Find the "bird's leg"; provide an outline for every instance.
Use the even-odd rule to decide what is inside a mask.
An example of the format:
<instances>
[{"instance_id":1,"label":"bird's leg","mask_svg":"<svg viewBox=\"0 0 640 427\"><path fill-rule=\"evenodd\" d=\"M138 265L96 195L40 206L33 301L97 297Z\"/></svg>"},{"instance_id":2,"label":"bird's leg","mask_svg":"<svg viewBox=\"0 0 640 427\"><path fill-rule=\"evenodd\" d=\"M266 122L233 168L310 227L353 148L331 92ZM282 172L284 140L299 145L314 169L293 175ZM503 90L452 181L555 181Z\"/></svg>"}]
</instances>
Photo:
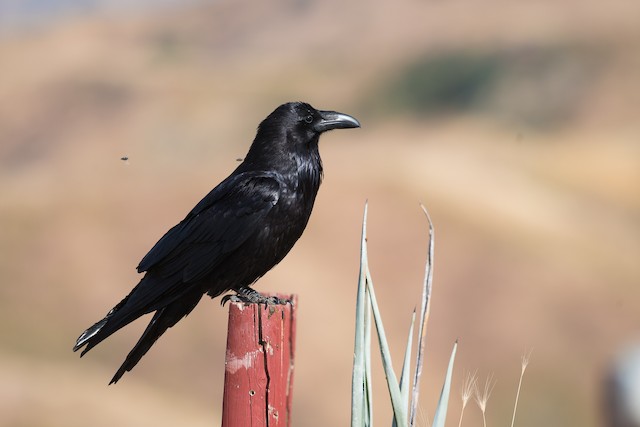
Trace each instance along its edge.
<instances>
[{"instance_id":1,"label":"bird's leg","mask_svg":"<svg viewBox=\"0 0 640 427\"><path fill-rule=\"evenodd\" d=\"M228 301L235 302L241 302L247 304L253 303L257 304L274 305L282 305L291 304L291 301L287 299L282 299L275 296L268 297L262 294L248 286L244 286L237 289L235 295L226 295L222 298L221 303L224 306Z\"/></svg>"}]
</instances>

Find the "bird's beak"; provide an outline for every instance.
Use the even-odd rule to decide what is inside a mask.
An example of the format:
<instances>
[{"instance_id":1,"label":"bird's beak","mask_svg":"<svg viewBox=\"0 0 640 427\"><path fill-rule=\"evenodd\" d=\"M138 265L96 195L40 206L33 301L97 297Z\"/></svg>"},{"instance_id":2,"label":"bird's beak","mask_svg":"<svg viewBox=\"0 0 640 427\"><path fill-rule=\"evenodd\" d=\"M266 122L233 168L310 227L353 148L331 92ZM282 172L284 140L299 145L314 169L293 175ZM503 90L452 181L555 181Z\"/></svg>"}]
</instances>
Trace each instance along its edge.
<instances>
[{"instance_id":1,"label":"bird's beak","mask_svg":"<svg viewBox=\"0 0 640 427\"><path fill-rule=\"evenodd\" d=\"M314 126L314 130L317 132L323 132L334 129L353 128L361 127L359 121L353 117L346 114L333 111L319 111L321 119Z\"/></svg>"}]
</instances>

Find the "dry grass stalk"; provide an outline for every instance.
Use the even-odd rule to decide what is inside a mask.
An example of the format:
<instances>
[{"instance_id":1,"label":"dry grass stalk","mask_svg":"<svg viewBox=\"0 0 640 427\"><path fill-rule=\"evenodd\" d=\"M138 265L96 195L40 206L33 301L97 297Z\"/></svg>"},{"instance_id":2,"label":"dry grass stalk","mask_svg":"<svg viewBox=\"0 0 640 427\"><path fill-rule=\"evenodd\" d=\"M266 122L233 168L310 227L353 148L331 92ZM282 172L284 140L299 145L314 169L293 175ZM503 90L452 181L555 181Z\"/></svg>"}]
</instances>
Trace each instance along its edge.
<instances>
[{"instance_id":1,"label":"dry grass stalk","mask_svg":"<svg viewBox=\"0 0 640 427\"><path fill-rule=\"evenodd\" d=\"M486 406L494 386L495 386L495 382L493 379L493 374L490 374L487 378L485 382L482 392L477 385L477 382L474 391L474 397L477 404L481 410L483 419L483 427L487 427L486 420Z\"/></svg>"},{"instance_id":2,"label":"dry grass stalk","mask_svg":"<svg viewBox=\"0 0 640 427\"><path fill-rule=\"evenodd\" d=\"M462 392L461 390L462 407L458 427L461 427L465 408L468 402L473 395L475 390L477 386L477 380L476 373L467 372L463 383Z\"/></svg>"},{"instance_id":3,"label":"dry grass stalk","mask_svg":"<svg viewBox=\"0 0 640 427\"><path fill-rule=\"evenodd\" d=\"M531 350L529 352L523 355L521 361L521 372L518 385L516 396L513 413L512 418L511 427L514 427L516 412L521 388L523 377L530 360Z\"/></svg>"}]
</instances>

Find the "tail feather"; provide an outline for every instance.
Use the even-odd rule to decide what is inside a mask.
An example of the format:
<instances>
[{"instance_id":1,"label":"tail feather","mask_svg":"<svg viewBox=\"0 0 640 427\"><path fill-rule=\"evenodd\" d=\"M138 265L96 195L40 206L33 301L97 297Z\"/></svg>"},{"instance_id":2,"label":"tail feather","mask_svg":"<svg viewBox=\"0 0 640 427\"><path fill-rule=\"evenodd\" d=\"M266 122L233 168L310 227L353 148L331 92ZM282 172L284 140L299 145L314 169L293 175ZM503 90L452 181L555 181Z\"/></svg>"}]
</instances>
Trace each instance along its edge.
<instances>
[{"instance_id":1,"label":"tail feather","mask_svg":"<svg viewBox=\"0 0 640 427\"><path fill-rule=\"evenodd\" d=\"M83 332L77 340L73 348L73 352L77 351L88 343L90 339L94 337L105 325L109 317L105 317L105 318L99 321L89 328ZM83 350L81 354L81 358L89 349L88 347L87 349Z\"/></svg>"},{"instance_id":2,"label":"tail feather","mask_svg":"<svg viewBox=\"0 0 640 427\"><path fill-rule=\"evenodd\" d=\"M131 371L157 340L167 329L173 326L181 319L189 314L199 302L203 295L200 289L196 291L186 294L179 299L162 308L158 309L139 340L135 346L127 356L125 360L112 379L109 384L115 384L126 372Z\"/></svg>"},{"instance_id":3,"label":"tail feather","mask_svg":"<svg viewBox=\"0 0 640 427\"><path fill-rule=\"evenodd\" d=\"M81 358L87 352L116 331L130 323L145 313L136 314L132 313L122 318L120 309L125 305L129 298L130 294L109 311L103 319L97 322L82 333L77 340L73 348L74 353L86 345L87 347L81 353ZM109 324L108 328L104 327ZM116 317L121 317L120 320Z\"/></svg>"}]
</instances>

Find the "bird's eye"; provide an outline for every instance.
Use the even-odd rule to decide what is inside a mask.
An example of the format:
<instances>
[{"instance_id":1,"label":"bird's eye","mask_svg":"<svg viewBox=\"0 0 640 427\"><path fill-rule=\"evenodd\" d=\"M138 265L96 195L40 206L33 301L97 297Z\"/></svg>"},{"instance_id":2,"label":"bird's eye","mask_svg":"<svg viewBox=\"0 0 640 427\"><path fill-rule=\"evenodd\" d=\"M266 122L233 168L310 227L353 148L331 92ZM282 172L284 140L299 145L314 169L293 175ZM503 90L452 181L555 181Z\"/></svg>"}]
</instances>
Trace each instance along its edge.
<instances>
[{"instance_id":1,"label":"bird's eye","mask_svg":"<svg viewBox=\"0 0 640 427\"><path fill-rule=\"evenodd\" d=\"M312 123L313 121L313 115L309 114L311 115L307 115L304 119L304 121L308 124Z\"/></svg>"}]
</instances>

